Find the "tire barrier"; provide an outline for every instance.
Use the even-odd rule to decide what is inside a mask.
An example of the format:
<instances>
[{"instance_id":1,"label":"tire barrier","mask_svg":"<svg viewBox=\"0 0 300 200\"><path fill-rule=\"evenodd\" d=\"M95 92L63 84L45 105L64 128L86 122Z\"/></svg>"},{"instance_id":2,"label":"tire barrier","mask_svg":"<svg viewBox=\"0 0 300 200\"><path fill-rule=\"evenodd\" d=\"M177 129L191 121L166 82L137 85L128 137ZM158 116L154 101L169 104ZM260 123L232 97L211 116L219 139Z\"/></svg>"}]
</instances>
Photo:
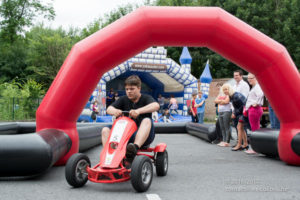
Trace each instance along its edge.
<instances>
[{"instance_id":1,"label":"tire barrier","mask_svg":"<svg viewBox=\"0 0 300 200\"><path fill-rule=\"evenodd\" d=\"M211 142L216 139L216 128L215 124L202 124L190 122L189 122L187 123L186 124L186 129L188 133L195 136L205 140L209 142Z\"/></svg>"},{"instance_id":2,"label":"tire barrier","mask_svg":"<svg viewBox=\"0 0 300 200\"><path fill-rule=\"evenodd\" d=\"M183 133L187 133L186 126L186 122L181 122L183 123L154 123L154 130L156 134L172 134Z\"/></svg>"},{"instance_id":3,"label":"tire barrier","mask_svg":"<svg viewBox=\"0 0 300 200\"><path fill-rule=\"evenodd\" d=\"M63 132L58 130L52 129L47 129L34 133L23 134L15 135L1 135L0 144L0 177L24 177L24 176L28 177L38 175L44 172L52 166L63 156L68 152L71 147L71 141L68 136Z\"/></svg>"},{"instance_id":4,"label":"tire barrier","mask_svg":"<svg viewBox=\"0 0 300 200\"><path fill-rule=\"evenodd\" d=\"M68 135L61 131L53 129L46 129L35 133L36 125L34 122L16 122L14 123L4 123L0 124L0 180L5 180L29 178L43 173L52 166L63 156L68 152L71 146L71 141ZM79 151L82 152L95 146L101 144L101 131L103 127L111 125L111 123L101 124L83 124L77 123L80 142Z\"/></svg>"},{"instance_id":5,"label":"tire barrier","mask_svg":"<svg viewBox=\"0 0 300 200\"><path fill-rule=\"evenodd\" d=\"M1 123L0 126L0 135L20 134L29 133L34 133L36 130L36 123L34 122L14 122L12 123Z\"/></svg>"},{"instance_id":6,"label":"tire barrier","mask_svg":"<svg viewBox=\"0 0 300 200\"><path fill-rule=\"evenodd\" d=\"M279 130L270 129L266 128L263 128L259 130L254 132L249 136L252 149L256 152L262 154L263 154L269 157L279 157L277 143L278 145L278 140ZM299 141L300 143L300 140L298 140Z\"/></svg>"},{"instance_id":7,"label":"tire barrier","mask_svg":"<svg viewBox=\"0 0 300 200\"><path fill-rule=\"evenodd\" d=\"M10 179L29 178L41 174L52 166L63 156L68 152L71 146L71 140L64 132L53 129L48 129L37 132L35 132L36 128L36 122L15 122L13 123L4 123L0 124L0 180ZM82 152L101 144L101 132L103 127L109 126L113 123L77 123L77 129L79 137L79 151ZM154 125L156 133L186 133L185 123L158 123Z\"/></svg>"},{"instance_id":8,"label":"tire barrier","mask_svg":"<svg viewBox=\"0 0 300 200\"><path fill-rule=\"evenodd\" d=\"M297 134L296 134L292 140L292 143L291 143L293 151L298 155L300 156L300 133L299 133Z\"/></svg>"},{"instance_id":9,"label":"tire barrier","mask_svg":"<svg viewBox=\"0 0 300 200\"><path fill-rule=\"evenodd\" d=\"M101 135L102 128L107 126L111 126L112 124L113 123L94 124L86 123L88 124L83 123L81 124L77 124L77 129L79 137L79 152L83 152L95 146L102 144Z\"/></svg>"}]
</instances>

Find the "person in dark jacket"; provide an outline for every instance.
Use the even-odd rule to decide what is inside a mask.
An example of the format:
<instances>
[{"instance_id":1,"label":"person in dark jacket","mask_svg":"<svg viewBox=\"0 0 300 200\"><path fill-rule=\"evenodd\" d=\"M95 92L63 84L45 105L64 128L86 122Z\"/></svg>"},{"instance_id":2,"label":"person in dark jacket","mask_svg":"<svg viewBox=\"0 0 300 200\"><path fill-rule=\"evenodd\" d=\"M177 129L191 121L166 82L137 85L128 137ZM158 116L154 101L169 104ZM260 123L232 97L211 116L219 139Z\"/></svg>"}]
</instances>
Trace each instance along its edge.
<instances>
[{"instance_id":1,"label":"person in dark jacket","mask_svg":"<svg viewBox=\"0 0 300 200\"><path fill-rule=\"evenodd\" d=\"M248 126L248 122L245 119L243 115L243 110L246 103L246 97L242 94L238 92L235 92L229 84L224 84L222 87L223 91L225 95L229 95L230 99L230 103L231 102L233 107L232 118L234 122L234 126L237 127L238 135L238 142L235 147L232 148L233 151L248 149L248 146L247 135L245 131L244 126Z\"/></svg>"}]
</instances>

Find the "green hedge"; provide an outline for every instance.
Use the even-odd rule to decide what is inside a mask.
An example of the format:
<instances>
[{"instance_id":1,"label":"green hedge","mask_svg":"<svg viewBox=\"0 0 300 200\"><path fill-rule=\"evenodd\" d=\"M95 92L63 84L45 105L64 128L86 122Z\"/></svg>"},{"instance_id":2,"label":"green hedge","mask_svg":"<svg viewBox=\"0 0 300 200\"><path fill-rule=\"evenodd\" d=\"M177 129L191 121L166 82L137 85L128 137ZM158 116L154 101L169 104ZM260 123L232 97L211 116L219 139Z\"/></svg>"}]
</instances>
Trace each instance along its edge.
<instances>
[{"instance_id":1,"label":"green hedge","mask_svg":"<svg viewBox=\"0 0 300 200\"><path fill-rule=\"evenodd\" d=\"M0 98L0 121L28 121L35 120L35 114L38 107L42 99L40 98L7 98L4 97Z\"/></svg>"}]
</instances>

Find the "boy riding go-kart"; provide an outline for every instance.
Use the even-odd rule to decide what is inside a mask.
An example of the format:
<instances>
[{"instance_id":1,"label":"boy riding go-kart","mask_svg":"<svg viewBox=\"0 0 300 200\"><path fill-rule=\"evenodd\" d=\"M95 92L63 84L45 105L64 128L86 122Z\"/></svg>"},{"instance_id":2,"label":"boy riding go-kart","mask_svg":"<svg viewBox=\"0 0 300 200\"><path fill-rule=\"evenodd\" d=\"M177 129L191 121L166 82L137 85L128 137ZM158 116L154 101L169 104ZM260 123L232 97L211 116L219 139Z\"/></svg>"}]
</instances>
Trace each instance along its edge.
<instances>
[{"instance_id":1,"label":"boy riding go-kart","mask_svg":"<svg viewBox=\"0 0 300 200\"><path fill-rule=\"evenodd\" d=\"M81 187L89 180L94 182L109 183L122 182L130 179L135 190L139 192L144 192L150 187L152 180L153 172L152 161L156 166L156 172L158 176L166 176L168 168L168 155L166 149L166 144L159 144L154 148L148 148L155 136L153 124L151 117L151 113L159 109L159 105L151 96L140 93L141 87L141 82L138 76L130 76L125 81L126 96L121 97L107 108L107 113L116 117L120 117L114 123L111 131L108 127L102 128L102 143L104 148L101 153L99 164L91 168L89 158L82 154L74 154L67 163L66 168L66 178L69 184L75 187ZM129 117L121 116L127 109ZM154 154L148 154L152 152Z\"/></svg>"}]
</instances>

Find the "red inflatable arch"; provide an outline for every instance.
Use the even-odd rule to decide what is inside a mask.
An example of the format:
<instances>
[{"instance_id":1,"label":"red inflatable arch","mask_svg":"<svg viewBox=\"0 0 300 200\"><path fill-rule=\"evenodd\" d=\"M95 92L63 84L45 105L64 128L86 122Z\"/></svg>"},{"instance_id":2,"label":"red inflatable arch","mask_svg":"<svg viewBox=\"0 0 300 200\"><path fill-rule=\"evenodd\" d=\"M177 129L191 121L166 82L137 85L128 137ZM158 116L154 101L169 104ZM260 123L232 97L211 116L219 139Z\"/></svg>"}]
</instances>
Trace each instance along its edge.
<instances>
[{"instance_id":1,"label":"red inflatable arch","mask_svg":"<svg viewBox=\"0 0 300 200\"><path fill-rule=\"evenodd\" d=\"M291 142L294 136L300 132L300 94L299 90L300 80L299 74L285 47L222 9L215 7L142 7L74 45L37 111L37 131L50 128L60 129L67 133L72 139L72 147L68 154L61 159L58 164L64 164L69 157L78 151L79 142L76 127L76 121L102 75L110 69L151 46L188 46L207 47L248 71L256 75L265 94L271 103L281 122L281 127L278 145L280 158L288 164L300 165L300 158L291 147Z\"/></svg>"}]
</instances>

